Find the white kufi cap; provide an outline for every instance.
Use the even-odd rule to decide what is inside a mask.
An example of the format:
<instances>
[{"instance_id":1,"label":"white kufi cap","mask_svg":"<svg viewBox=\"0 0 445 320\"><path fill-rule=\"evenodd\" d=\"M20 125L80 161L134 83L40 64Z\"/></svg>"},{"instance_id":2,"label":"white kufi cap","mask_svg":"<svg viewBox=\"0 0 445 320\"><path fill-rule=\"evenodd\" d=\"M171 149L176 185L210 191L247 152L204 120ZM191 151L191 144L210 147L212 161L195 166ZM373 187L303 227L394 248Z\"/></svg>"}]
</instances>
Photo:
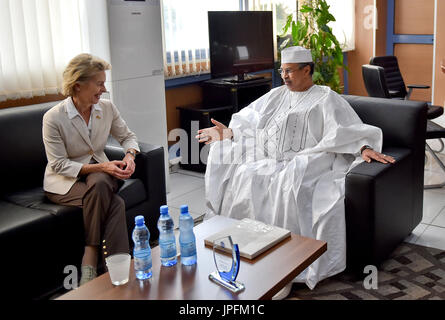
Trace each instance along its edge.
<instances>
[{"instance_id":1,"label":"white kufi cap","mask_svg":"<svg viewBox=\"0 0 445 320\"><path fill-rule=\"evenodd\" d=\"M293 46L283 49L281 52L281 63L304 63L313 62L312 56L310 50L302 47L300 46Z\"/></svg>"}]
</instances>

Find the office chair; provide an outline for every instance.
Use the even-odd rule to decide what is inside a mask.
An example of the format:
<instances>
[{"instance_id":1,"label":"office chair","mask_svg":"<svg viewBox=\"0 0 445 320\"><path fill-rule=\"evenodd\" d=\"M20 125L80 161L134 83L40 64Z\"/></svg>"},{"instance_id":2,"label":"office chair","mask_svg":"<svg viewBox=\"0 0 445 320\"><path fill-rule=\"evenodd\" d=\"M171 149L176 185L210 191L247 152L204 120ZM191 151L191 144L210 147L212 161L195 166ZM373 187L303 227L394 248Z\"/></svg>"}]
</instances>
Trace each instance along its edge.
<instances>
[{"instance_id":1,"label":"office chair","mask_svg":"<svg viewBox=\"0 0 445 320\"><path fill-rule=\"evenodd\" d=\"M368 95L372 97L376 97L392 99L402 99L409 100L401 97L396 97L390 93L396 91L391 91L388 82L384 68L380 66L366 64L362 66L362 73L364 82ZM433 119L438 117L443 114L444 110L441 106L437 106L429 105L427 115L427 119Z\"/></svg>"},{"instance_id":2,"label":"office chair","mask_svg":"<svg viewBox=\"0 0 445 320\"><path fill-rule=\"evenodd\" d=\"M362 72L363 78L368 95L372 97L377 97L391 99L404 99L401 97L395 97L391 96L383 67L374 65L362 65ZM445 172L445 166L436 154L444 150L444 144L441 138L445 138L445 128L429 120L429 119L433 119L443 114L444 111L442 107L438 106L428 106L427 119L426 140L433 139L438 139L441 145L440 149L436 151L429 146L427 142L424 144L427 150L437 162L442 170ZM445 187L445 181L443 183L423 186L425 189L440 188Z\"/></svg>"},{"instance_id":3,"label":"office chair","mask_svg":"<svg viewBox=\"0 0 445 320\"><path fill-rule=\"evenodd\" d=\"M369 64L382 67L384 71L389 93L392 98L399 98L409 100L412 93L413 89L427 89L431 87L427 85L410 85L406 86L400 71L398 61L396 56L377 56L371 58ZM408 91L405 89L408 88Z\"/></svg>"},{"instance_id":4,"label":"office chair","mask_svg":"<svg viewBox=\"0 0 445 320\"><path fill-rule=\"evenodd\" d=\"M382 67L367 64L362 66L362 73L365 86L367 92L370 97L391 98L391 95L388 88L387 83L385 79L384 70Z\"/></svg>"}]
</instances>

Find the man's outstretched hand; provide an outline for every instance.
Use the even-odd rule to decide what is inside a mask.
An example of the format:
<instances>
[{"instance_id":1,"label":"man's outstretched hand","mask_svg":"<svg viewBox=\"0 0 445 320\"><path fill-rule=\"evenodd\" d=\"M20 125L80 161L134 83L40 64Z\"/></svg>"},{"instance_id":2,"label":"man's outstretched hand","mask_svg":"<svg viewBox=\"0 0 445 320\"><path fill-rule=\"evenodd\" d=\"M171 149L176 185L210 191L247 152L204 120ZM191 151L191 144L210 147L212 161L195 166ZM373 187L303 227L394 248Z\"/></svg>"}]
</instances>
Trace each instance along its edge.
<instances>
[{"instance_id":1,"label":"man's outstretched hand","mask_svg":"<svg viewBox=\"0 0 445 320\"><path fill-rule=\"evenodd\" d=\"M212 118L211 121L215 126L203 129L201 129L197 131L198 135L196 135L196 137L199 141L200 143L203 142L207 144L211 143L215 141L219 141L225 139L232 139L233 135L233 134L232 130L223 124L217 121Z\"/></svg>"}]
</instances>

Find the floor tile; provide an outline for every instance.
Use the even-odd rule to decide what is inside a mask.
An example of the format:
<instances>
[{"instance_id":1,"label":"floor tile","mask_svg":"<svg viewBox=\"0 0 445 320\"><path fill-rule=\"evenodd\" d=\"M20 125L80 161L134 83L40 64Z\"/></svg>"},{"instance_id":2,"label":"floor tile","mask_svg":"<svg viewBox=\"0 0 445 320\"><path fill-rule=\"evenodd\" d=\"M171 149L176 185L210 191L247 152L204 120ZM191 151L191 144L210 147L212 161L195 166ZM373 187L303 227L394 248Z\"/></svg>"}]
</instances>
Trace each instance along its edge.
<instances>
[{"instance_id":1,"label":"floor tile","mask_svg":"<svg viewBox=\"0 0 445 320\"><path fill-rule=\"evenodd\" d=\"M434 184L440 184L444 182L445 182L445 173L441 168L437 161L433 158L429 152L426 152L427 157L426 158L424 174L424 181L425 185ZM438 154L438 156L445 165L445 155L443 154ZM438 148L430 144L433 148L437 149Z\"/></svg>"},{"instance_id":2,"label":"floor tile","mask_svg":"<svg viewBox=\"0 0 445 320\"><path fill-rule=\"evenodd\" d=\"M404 241L410 243L415 244L418 239L423 233L429 225L422 223L420 223L412 232Z\"/></svg>"},{"instance_id":3,"label":"floor tile","mask_svg":"<svg viewBox=\"0 0 445 320\"><path fill-rule=\"evenodd\" d=\"M177 229L179 228L179 223L180 209L172 206L169 206L169 212L173 220L174 224L174 228ZM201 213L189 212L190 214L193 218L195 222L195 224L196 226L196 222L198 222L203 218Z\"/></svg>"},{"instance_id":4,"label":"floor tile","mask_svg":"<svg viewBox=\"0 0 445 320\"><path fill-rule=\"evenodd\" d=\"M169 181L170 187L170 191L167 195L167 201L174 199L192 191L204 187L204 179L194 176L178 173L174 173L169 175L170 179Z\"/></svg>"},{"instance_id":5,"label":"floor tile","mask_svg":"<svg viewBox=\"0 0 445 320\"><path fill-rule=\"evenodd\" d=\"M180 208L181 205L186 204L189 206L189 211L195 213L202 215L206 212L205 197L205 187L200 188L195 190L187 193L168 201L169 206Z\"/></svg>"},{"instance_id":6,"label":"floor tile","mask_svg":"<svg viewBox=\"0 0 445 320\"><path fill-rule=\"evenodd\" d=\"M421 245L438 249L445 250L445 228L438 227L430 225L426 228L426 229L417 240L416 243L417 245Z\"/></svg>"},{"instance_id":7,"label":"floor tile","mask_svg":"<svg viewBox=\"0 0 445 320\"><path fill-rule=\"evenodd\" d=\"M432 185L436 184L441 185L445 182L445 173L441 171L437 170L430 170L426 171L425 169L424 176L424 185Z\"/></svg>"},{"instance_id":8,"label":"floor tile","mask_svg":"<svg viewBox=\"0 0 445 320\"><path fill-rule=\"evenodd\" d=\"M445 193L437 190L425 190L424 193L423 210L423 214L422 223L430 224L442 210L445 206Z\"/></svg>"},{"instance_id":9,"label":"floor tile","mask_svg":"<svg viewBox=\"0 0 445 320\"><path fill-rule=\"evenodd\" d=\"M425 173L424 177L425 185L434 184L440 184L445 182L445 172L441 168L438 162L432 157L430 152L426 151ZM432 148L436 150L439 149L439 145L435 139L428 142ZM441 153L436 154L442 162L445 163L445 155Z\"/></svg>"},{"instance_id":10,"label":"floor tile","mask_svg":"<svg viewBox=\"0 0 445 320\"><path fill-rule=\"evenodd\" d=\"M201 172L197 172L188 170L178 169L177 172L182 174L196 177L200 178L204 178L205 173Z\"/></svg>"},{"instance_id":11,"label":"floor tile","mask_svg":"<svg viewBox=\"0 0 445 320\"><path fill-rule=\"evenodd\" d=\"M428 143L430 147L434 150L439 150L441 146L439 139L428 139ZM428 156L430 155L428 154L430 153L426 152ZM439 158L441 155L442 154L439 154ZM444 156L445 158L445 155L443 155Z\"/></svg>"},{"instance_id":12,"label":"floor tile","mask_svg":"<svg viewBox=\"0 0 445 320\"><path fill-rule=\"evenodd\" d=\"M436 227L441 227L445 228L445 208L436 216L436 217L431 223L431 225L438 226ZM445 236L445 229L444 230L444 238Z\"/></svg>"}]
</instances>

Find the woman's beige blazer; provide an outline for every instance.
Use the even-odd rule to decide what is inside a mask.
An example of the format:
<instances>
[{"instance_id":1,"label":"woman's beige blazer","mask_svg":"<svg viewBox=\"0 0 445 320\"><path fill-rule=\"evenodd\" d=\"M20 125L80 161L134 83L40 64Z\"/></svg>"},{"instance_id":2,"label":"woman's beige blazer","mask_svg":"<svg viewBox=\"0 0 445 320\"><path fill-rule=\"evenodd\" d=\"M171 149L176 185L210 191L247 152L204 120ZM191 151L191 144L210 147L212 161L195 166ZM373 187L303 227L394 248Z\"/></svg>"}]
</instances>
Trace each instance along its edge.
<instances>
[{"instance_id":1,"label":"woman's beige blazer","mask_svg":"<svg viewBox=\"0 0 445 320\"><path fill-rule=\"evenodd\" d=\"M74 107L71 97L69 97L46 112L43 118L43 140L48 161L44 176L44 190L56 194L66 194L77 180L80 171L83 165L89 163L93 159L99 163L110 161L105 154L104 149L110 134L123 146L125 152L130 148L139 151L136 135L130 130L117 109L111 101L102 99L92 108L91 123L91 139L85 121L78 115L70 119L67 108L69 104Z\"/></svg>"}]
</instances>

